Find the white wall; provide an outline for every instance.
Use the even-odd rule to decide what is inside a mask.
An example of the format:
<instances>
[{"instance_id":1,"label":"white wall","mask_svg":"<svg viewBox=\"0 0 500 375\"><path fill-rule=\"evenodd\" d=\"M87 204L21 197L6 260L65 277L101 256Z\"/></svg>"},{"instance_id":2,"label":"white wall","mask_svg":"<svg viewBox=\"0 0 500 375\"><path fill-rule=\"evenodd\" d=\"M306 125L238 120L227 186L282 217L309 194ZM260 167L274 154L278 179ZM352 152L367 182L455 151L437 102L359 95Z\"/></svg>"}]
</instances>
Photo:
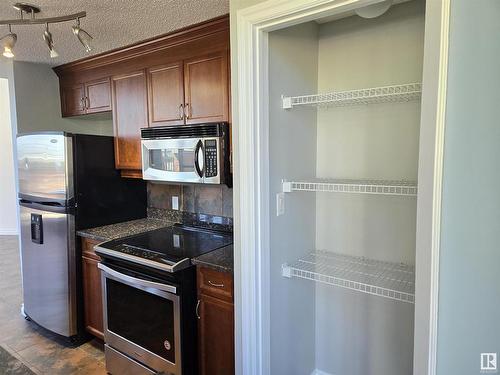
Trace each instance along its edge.
<instances>
[{"instance_id":1,"label":"white wall","mask_svg":"<svg viewBox=\"0 0 500 375\"><path fill-rule=\"evenodd\" d=\"M14 69L17 115L17 125L18 133L48 130L62 130L77 133L108 135L113 135L112 124L112 118L110 114L64 118L61 117L60 101L58 78L49 65L21 62L14 62Z\"/></svg>"},{"instance_id":2,"label":"white wall","mask_svg":"<svg viewBox=\"0 0 500 375\"><path fill-rule=\"evenodd\" d=\"M444 165L440 264L437 375L467 375L480 373L480 356L482 352L497 353L500 364L500 198L499 190L500 182L500 42L500 3L496 0L483 0L479 2L466 0L453 0L451 4L451 12Z\"/></svg>"},{"instance_id":3,"label":"white wall","mask_svg":"<svg viewBox=\"0 0 500 375\"><path fill-rule=\"evenodd\" d=\"M0 182L0 235L13 235L18 233L16 185L14 161L12 130L11 103L9 85L9 80L6 78L0 78Z\"/></svg>"}]
</instances>

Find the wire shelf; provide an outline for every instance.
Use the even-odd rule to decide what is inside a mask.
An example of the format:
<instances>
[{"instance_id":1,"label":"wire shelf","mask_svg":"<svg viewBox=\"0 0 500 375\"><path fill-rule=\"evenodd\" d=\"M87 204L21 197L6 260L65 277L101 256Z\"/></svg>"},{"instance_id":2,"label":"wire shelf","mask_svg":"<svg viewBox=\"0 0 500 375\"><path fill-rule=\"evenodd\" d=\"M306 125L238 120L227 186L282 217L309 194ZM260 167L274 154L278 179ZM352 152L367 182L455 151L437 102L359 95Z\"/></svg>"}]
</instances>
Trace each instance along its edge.
<instances>
[{"instance_id":1,"label":"wire shelf","mask_svg":"<svg viewBox=\"0 0 500 375\"><path fill-rule=\"evenodd\" d=\"M374 180L333 179L335 180L328 180L306 181L299 182L293 181L283 181L283 192L303 191L316 192L353 193L360 194L398 195L397 196L417 196L417 183L413 181Z\"/></svg>"},{"instance_id":2,"label":"wire shelf","mask_svg":"<svg viewBox=\"0 0 500 375\"><path fill-rule=\"evenodd\" d=\"M345 91L341 91L328 93L311 95L297 96L290 97L282 96L282 105L284 109L290 109L297 106L344 106L353 105L374 104L388 102L406 102L421 99L422 83L410 83L406 84L378 87Z\"/></svg>"},{"instance_id":3,"label":"wire shelf","mask_svg":"<svg viewBox=\"0 0 500 375\"><path fill-rule=\"evenodd\" d=\"M290 278L295 277L315 281L321 283L340 287L407 303L414 303L415 275L415 270L414 266L375 260L363 257L351 256L325 251L315 251L291 264L282 264L282 275Z\"/></svg>"}]
</instances>

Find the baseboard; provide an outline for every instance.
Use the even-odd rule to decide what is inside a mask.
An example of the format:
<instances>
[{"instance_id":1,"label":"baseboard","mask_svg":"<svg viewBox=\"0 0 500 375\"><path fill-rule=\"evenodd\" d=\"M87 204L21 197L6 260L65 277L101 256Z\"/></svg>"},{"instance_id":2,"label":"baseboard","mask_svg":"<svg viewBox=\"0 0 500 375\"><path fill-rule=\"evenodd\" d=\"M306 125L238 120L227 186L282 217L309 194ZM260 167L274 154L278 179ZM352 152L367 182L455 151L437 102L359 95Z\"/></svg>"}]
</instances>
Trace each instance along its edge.
<instances>
[{"instance_id":1,"label":"baseboard","mask_svg":"<svg viewBox=\"0 0 500 375\"><path fill-rule=\"evenodd\" d=\"M311 375L333 375L335 374L331 374L318 369L316 369L312 371Z\"/></svg>"},{"instance_id":2,"label":"baseboard","mask_svg":"<svg viewBox=\"0 0 500 375\"><path fill-rule=\"evenodd\" d=\"M0 229L0 235L18 235L18 233L17 229Z\"/></svg>"}]
</instances>

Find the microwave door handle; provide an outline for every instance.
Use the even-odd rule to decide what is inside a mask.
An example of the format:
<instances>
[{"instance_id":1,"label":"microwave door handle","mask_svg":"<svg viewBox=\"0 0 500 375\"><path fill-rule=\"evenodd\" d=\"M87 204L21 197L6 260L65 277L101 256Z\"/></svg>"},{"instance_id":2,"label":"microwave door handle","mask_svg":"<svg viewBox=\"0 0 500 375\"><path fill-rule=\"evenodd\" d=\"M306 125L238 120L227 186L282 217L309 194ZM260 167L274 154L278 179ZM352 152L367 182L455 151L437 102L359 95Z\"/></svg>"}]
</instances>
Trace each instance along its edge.
<instances>
[{"instance_id":1,"label":"microwave door handle","mask_svg":"<svg viewBox=\"0 0 500 375\"><path fill-rule=\"evenodd\" d=\"M204 177L203 176L203 171L204 167L203 165L203 169L201 169L199 164L198 161L200 149L203 153L203 143L200 139L197 144L195 149L194 162L196 171L200 178Z\"/></svg>"}]
</instances>

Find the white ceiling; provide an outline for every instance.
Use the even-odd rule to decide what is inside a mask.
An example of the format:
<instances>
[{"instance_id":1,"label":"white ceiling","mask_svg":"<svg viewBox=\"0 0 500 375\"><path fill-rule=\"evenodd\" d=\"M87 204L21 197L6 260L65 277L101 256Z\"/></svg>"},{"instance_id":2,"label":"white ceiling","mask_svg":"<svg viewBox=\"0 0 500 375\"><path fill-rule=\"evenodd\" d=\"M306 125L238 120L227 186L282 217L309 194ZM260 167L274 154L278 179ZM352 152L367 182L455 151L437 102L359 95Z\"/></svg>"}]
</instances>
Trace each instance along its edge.
<instances>
[{"instance_id":1,"label":"white ceiling","mask_svg":"<svg viewBox=\"0 0 500 375\"><path fill-rule=\"evenodd\" d=\"M229 0L64 0L33 0L32 3L43 9L36 17L48 17L64 15L83 11L87 11L87 17L81 20L81 27L94 36L93 49L89 54L85 53L83 47L72 33L71 28L72 22L49 25L59 57L51 59L47 48L42 37L44 25L12 26L12 30L18 37L14 51L15 55L15 60L44 63L58 65L80 59L84 57L124 46L228 13L229 9ZM0 5L0 19L10 19L18 17L18 13L11 5L17 1L1 0ZM0 26L0 37L7 33L7 26ZM5 59L0 53L0 59Z\"/></svg>"}]
</instances>

